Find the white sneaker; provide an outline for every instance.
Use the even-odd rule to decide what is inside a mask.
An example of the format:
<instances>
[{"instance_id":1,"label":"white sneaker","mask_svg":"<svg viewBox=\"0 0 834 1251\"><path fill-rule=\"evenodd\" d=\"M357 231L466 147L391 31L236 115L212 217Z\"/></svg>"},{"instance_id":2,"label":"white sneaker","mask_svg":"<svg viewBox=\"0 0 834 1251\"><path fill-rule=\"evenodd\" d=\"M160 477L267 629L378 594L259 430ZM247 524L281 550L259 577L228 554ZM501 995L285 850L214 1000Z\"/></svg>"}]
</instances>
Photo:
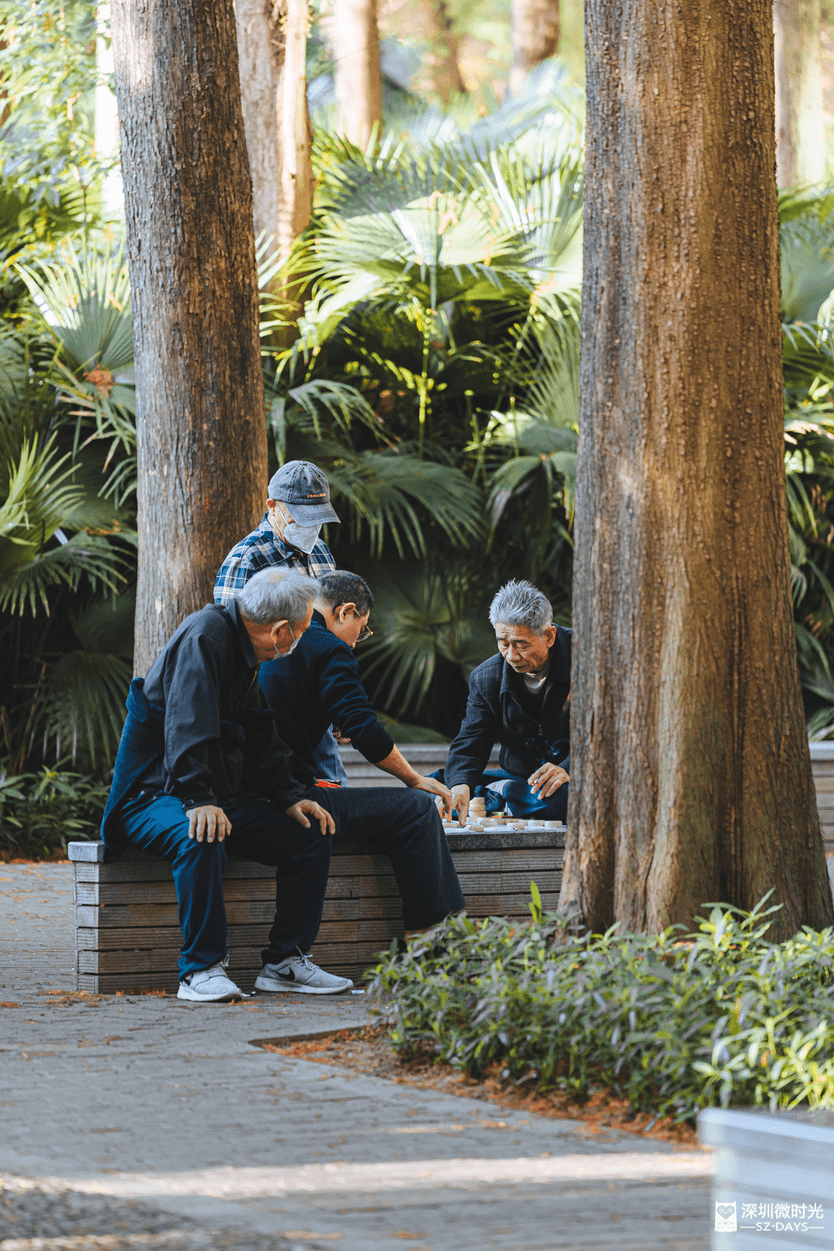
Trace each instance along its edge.
<instances>
[{"instance_id":1,"label":"white sneaker","mask_svg":"<svg viewBox=\"0 0 834 1251\"><path fill-rule=\"evenodd\" d=\"M277 964L265 964L255 983L255 989L270 992L292 992L308 994L334 994L341 993L353 987L354 983L350 979L330 974L315 965L307 955L300 954L289 957Z\"/></svg>"},{"instance_id":2,"label":"white sneaker","mask_svg":"<svg viewBox=\"0 0 834 1251\"><path fill-rule=\"evenodd\" d=\"M225 970L228 963L228 958L207 969L196 971L180 981L177 995L179 999L201 1002L222 1002L244 997L242 991L226 975Z\"/></svg>"}]
</instances>

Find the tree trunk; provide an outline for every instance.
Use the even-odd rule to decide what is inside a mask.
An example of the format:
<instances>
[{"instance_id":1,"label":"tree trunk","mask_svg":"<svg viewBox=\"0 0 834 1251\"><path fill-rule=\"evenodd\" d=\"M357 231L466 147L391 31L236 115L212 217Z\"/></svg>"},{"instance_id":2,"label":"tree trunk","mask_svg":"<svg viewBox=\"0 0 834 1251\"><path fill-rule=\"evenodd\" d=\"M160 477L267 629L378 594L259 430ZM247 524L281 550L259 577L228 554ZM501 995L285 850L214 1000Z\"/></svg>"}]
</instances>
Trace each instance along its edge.
<instances>
[{"instance_id":1,"label":"tree trunk","mask_svg":"<svg viewBox=\"0 0 834 1251\"><path fill-rule=\"evenodd\" d=\"M377 0L333 0L332 13L330 20L335 59L335 85L338 113L338 129L352 142L363 148L367 145L375 124L381 124L382 108Z\"/></svg>"},{"instance_id":2,"label":"tree trunk","mask_svg":"<svg viewBox=\"0 0 834 1251\"><path fill-rule=\"evenodd\" d=\"M825 178L826 170L823 104L821 0L774 0L773 9L775 36L777 180L781 187L803 182L816 182Z\"/></svg>"},{"instance_id":3,"label":"tree trunk","mask_svg":"<svg viewBox=\"0 0 834 1251\"><path fill-rule=\"evenodd\" d=\"M383 0L379 12L380 31L384 37L393 37L402 43L418 48L421 71L416 77L414 89L419 95L439 97L446 104L456 94L466 93L466 87L459 63L459 41L446 0Z\"/></svg>"},{"instance_id":4,"label":"tree trunk","mask_svg":"<svg viewBox=\"0 0 834 1251\"><path fill-rule=\"evenodd\" d=\"M817 815L799 686L790 595L783 451L771 0L707 0L658 8L633 0L588 0L586 46L588 94L580 424L576 514L570 823L562 895L595 931L614 922L650 932L693 917L707 901L722 900L748 909L774 887L781 935L834 920Z\"/></svg>"},{"instance_id":5,"label":"tree trunk","mask_svg":"<svg viewBox=\"0 0 834 1251\"><path fill-rule=\"evenodd\" d=\"M306 0L236 0L235 5L244 124L253 188L253 212L256 234L271 237L283 260L287 256L296 237L309 224L312 208L311 130L306 97L306 42L308 11Z\"/></svg>"},{"instance_id":6,"label":"tree trunk","mask_svg":"<svg viewBox=\"0 0 834 1251\"><path fill-rule=\"evenodd\" d=\"M184 616L209 601L217 568L233 543L252 529L261 511L267 476L266 439L250 182L243 128L232 0L114 0L112 16L116 86L122 137L122 160L133 305L137 394L139 577L136 623L135 672L143 674Z\"/></svg>"},{"instance_id":7,"label":"tree trunk","mask_svg":"<svg viewBox=\"0 0 834 1251\"><path fill-rule=\"evenodd\" d=\"M307 0L289 0L285 28L285 53L281 113L282 164L281 173L281 210L279 218L278 243L282 258L288 256L295 239L309 223L312 211L313 181L311 157L312 134L306 98L306 44L308 17Z\"/></svg>"},{"instance_id":8,"label":"tree trunk","mask_svg":"<svg viewBox=\"0 0 834 1251\"><path fill-rule=\"evenodd\" d=\"M517 95L527 75L532 68L558 51L559 39L559 0L511 0L511 16L513 55L513 63L509 75L508 86L510 94Z\"/></svg>"}]
</instances>

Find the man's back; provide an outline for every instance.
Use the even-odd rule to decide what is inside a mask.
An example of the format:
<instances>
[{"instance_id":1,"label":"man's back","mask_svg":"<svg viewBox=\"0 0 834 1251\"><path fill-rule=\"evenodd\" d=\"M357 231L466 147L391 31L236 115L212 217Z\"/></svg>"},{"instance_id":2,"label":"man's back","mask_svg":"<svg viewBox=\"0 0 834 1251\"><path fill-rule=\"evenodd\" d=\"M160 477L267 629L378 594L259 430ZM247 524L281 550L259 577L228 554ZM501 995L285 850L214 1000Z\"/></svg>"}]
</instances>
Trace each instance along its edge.
<instances>
[{"instance_id":1,"label":"man's back","mask_svg":"<svg viewBox=\"0 0 834 1251\"><path fill-rule=\"evenodd\" d=\"M378 722L375 711L364 690L353 650L329 631L320 612L316 611L309 629L305 632L292 656L261 665L259 683L267 702L275 713L279 736L292 746L293 772L305 781L319 775L314 750L326 728L333 722L365 757L375 763L385 758L394 746L393 740Z\"/></svg>"}]
</instances>

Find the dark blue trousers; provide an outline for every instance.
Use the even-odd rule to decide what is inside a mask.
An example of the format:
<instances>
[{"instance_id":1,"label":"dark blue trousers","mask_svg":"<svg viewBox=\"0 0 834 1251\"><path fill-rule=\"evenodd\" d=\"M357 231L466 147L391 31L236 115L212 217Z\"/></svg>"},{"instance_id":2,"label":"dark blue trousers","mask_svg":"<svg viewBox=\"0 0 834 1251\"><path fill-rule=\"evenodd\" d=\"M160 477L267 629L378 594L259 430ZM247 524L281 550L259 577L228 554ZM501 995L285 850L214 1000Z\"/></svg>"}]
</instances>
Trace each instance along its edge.
<instances>
[{"instance_id":1,"label":"dark blue trousers","mask_svg":"<svg viewBox=\"0 0 834 1251\"><path fill-rule=\"evenodd\" d=\"M525 818L537 817L541 819L565 821L568 807L569 783L565 782L548 798L537 798L526 779L500 769L485 770L472 792L472 797L484 797L486 812L503 811L514 817ZM439 769L430 776L444 782L444 769ZM495 789L490 788L489 783L497 784Z\"/></svg>"},{"instance_id":2,"label":"dark blue trousers","mask_svg":"<svg viewBox=\"0 0 834 1251\"><path fill-rule=\"evenodd\" d=\"M183 942L179 966L181 976L212 966L226 956L228 927L223 896L223 868L230 857L276 866L276 914L263 955L264 962L276 963L297 951L309 952L319 928L330 862L331 840L321 835L317 824L306 830L266 798L242 795L223 806L233 828L223 843L189 840L188 819L180 801L171 795L143 795L125 801L118 818L128 841L172 864ZM332 813L336 826L335 838L365 843L371 851L389 855L400 891L406 929L424 929L465 906L436 804L427 792L394 788L312 789L306 794Z\"/></svg>"}]
</instances>

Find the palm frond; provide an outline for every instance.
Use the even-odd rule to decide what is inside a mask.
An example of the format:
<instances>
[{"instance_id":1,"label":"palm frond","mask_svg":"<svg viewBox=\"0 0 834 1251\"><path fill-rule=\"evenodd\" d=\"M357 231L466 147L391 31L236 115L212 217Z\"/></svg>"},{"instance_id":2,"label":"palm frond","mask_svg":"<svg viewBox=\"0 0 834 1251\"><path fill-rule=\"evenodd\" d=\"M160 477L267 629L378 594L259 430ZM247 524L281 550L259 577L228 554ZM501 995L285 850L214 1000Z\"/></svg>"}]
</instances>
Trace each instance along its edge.
<instances>
[{"instance_id":1,"label":"palm frond","mask_svg":"<svg viewBox=\"0 0 834 1251\"><path fill-rule=\"evenodd\" d=\"M457 570L443 570L430 562L406 565L381 572L374 582L375 599L374 612L376 635L363 649L362 674L374 679L377 696L391 714L398 718L419 713L432 690L441 661L446 660L458 665L466 678L472 668L495 652L494 635L489 624L483 601L485 588L476 586Z\"/></svg>"},{"instance_id":2,"label":"palm frond","mask_svg":"<svg viewBox=\"0 0 834 1251\"><path fill-rule=\"evenodd\" d=\"M454 545L462 546L481 535L483 498L479 489L458 469L409 454L368 452L349 459L345 458L328 470L333 495L344 497L351 511L354 533L358 536L364 523L368 526L371 550L377 557L381 556L386 535L390 535L400 557L404 557L406 543L415 555L422 556L427 553L427 531L415 504Z\"/></svg>"},{"instance_id":3,"label":"palm frond","mask_svg":"<svg viewBox=\"0 0 834 1251\"><path fill-rule=\"evenodd\" d=\"M82 577L86 577L92 587L103 586L115 591L126 581L128 562L125 556L103 536L79 533L51 548L34 554L26 561L12 565L8 558L8 550L0 546L0 559L6 567L0 586L0 611L23 614L28 610L34 617L40 605L48 616L50 608L47 592L52 587L63 585L77 591Z\"/></svg>"},{"instance_id":4,"label":"palm frond","mask_svg":"<svg viewBox=\"0 0 834 1251\"><path fill-rule=\"evenodd\" d=\"M89 372L100 370L115 375L133 365L133 337L129 278L124 253L124 243L102 252L77 247L66 241L62 246L60 263L51 260L17 268L73 369Z\"/></svg>"}]
</instances>

